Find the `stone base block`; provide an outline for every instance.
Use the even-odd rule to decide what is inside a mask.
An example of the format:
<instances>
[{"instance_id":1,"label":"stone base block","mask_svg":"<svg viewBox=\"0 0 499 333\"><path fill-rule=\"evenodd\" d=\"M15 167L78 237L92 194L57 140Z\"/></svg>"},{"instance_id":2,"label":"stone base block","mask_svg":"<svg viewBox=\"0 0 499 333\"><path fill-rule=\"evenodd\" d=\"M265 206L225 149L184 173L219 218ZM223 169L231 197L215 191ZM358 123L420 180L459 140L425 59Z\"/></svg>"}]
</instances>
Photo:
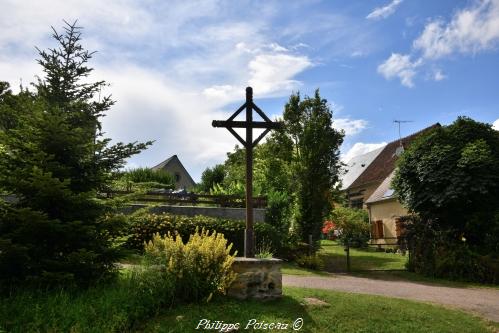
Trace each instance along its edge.
<instances>
[{"instance_id":1,"label":"stone base block","mask_svg":"<svg viewBox=\"0 0 499 333\"><path fill-rule=\"evenodd\" d=\"M263 300L276 299L282 297L282 276L281 269L282 261L278 259L262 259L252 258L236 257L232 267L237 274L237 278L228 289L228 295L239 299L258 299Z\"/></svg>"}]
</instances>

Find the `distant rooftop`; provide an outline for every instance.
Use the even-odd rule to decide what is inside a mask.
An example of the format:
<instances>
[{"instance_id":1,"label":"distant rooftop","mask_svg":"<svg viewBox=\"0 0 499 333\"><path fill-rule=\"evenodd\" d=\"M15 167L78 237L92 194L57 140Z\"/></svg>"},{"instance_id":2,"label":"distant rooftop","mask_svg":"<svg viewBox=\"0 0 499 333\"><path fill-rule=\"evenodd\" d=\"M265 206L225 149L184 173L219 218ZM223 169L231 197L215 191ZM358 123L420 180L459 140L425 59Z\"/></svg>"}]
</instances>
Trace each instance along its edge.
<instances>
[{"instance_id":1,"label":"distant rooftop","mask_svg":"<svg viewBox=\"0 0 499 333\"><path fill-rule=\"evenodd\" d=\"M384 148L384 146L379 148L361 155L356 156L348 161L347 165L343 171L341 176L342 186L342 190L347 189L362 173L371 163L378 155Z\"/></svg>"},{"instance_id":2,"label":"distant rooftop","mask_svg":"<svg viewBox=\"0 0 499 333\"><path fill-rule=\"evenodd\" d=\"M381 182L392 173L395 168L395 163L398 158L404 149L408 147L419 135L436 128L440 127L440 123L436 123L415 133L395 141L391 142L385 146L382 150L366 168L350 185L350 187L364 186L366 184L377 182Z\"/></svg>"}]
</instances>

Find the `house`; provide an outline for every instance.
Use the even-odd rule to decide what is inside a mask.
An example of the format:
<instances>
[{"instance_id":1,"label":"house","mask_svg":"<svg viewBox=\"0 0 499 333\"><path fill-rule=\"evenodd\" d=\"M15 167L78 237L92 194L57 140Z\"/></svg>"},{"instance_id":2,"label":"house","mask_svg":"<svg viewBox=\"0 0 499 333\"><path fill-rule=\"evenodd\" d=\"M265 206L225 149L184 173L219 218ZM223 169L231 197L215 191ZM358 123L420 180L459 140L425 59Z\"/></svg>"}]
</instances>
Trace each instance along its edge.
<instances>
[{"instance_id":1,"label":"house","mask_svg":"<svg viewBox=\"0 0 499 333\"><path fill-rule=\"evenodd\" d=\"M409 145L419 136L419 135L441 125L437 123L411 135L389 143L385 146L371 152L352 158L347 164L346 169L342 177L342 190L345 194L350 207L366 209L369 213L369 218L371 225L371 238L374 243L383 244L397 243L397 239L401 234L400 226L398 222L399 217L409 213L399 202L396 194L391 187L391 182L395 174L396 162L398 158Z\"/></svg>"},{"instance_id":2,"label":"house","mask_svg":"<svg viewBox=\"0 0 499 333\"><path fill-rule=\"evenodd\" d=\"M180 161L177 155L173 155L173 156L165 160L152 168L152 170L163 170L167 171L172 174L175 180L175 189L190 189L194 187L196 183L194 181L183 165Z\"/></svg>"}]
</instances>

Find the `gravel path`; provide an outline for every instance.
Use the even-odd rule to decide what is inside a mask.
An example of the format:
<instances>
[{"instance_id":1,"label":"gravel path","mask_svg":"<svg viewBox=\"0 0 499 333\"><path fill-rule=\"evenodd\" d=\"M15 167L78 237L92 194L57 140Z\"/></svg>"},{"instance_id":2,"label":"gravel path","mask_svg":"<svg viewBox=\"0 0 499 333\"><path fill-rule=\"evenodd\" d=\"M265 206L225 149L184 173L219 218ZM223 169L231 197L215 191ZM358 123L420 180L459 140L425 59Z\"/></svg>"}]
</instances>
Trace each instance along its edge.
<instances>
[{"instance_id":1,"label":"gravel path","mask_svg":"<svg viewBox=\"0 0 499 333\"><path fill-rule=\"evenodd\" d=\"M303 276L283 275L283 285L309 288L326 289L357 293L370 294L398 298L430 302L449 306L473 313L492 321L499 322L499 290L484 288L461 288L433 286L415 282L399 281L389 281L350 276L346 275L336 275L329 277Z\"/></svg>"}]
</instances>

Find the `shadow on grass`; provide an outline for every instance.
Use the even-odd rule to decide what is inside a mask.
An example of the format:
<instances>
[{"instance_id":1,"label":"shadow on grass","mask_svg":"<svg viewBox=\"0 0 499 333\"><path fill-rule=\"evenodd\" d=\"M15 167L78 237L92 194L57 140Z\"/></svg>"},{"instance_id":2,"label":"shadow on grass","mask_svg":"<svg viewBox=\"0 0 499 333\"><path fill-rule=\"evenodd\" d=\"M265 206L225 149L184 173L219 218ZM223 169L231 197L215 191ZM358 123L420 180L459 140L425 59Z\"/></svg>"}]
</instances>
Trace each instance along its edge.
<instances>
[{"instance_id":1,"label":"shadow on grass","mask_svg":"<svg viewBox=\"0 0 499 333\"><path fill-rule=\"evenodd\" d=\"M366 254L367 255L351 255L350 258L351 271L388 270L405 270L404 265L400 258L395 258L388 255L374 256ZM325 270L332 273L337 272L347 272L347 262L346 255L335 254L331 253L326 253L324 254L319 254L325 265Z\"/></svg>"},{"instance_id":2,"label":"shadow on grass","mask_svg":"<svg viewBox=\"0 0 499 333\"><path fill-rule=\"evenodd\" d=\"M393 270L391 271L354 271L349 273L349 275L366 278L387 281L410 282L428 286L433 286L455 288L486 288L499 290L499 285L486 284L482 284L463 281L455 281L438 278L429 277L409 271L397 271Z\"/></svg>"},{"instance_id":3,"label":"shadow on grass","mask_svg":"<svg viewBox=\"0 0 499 333\"><path fill-rule=\"evenodd\" d=\"M223 326L221 325L239 324L239 331L273 331L276 329L264 328L263 325L273 323L277 324L281 323L281 328L288 324L286 331L292 331L292 324L299 318L309 325L313 325L313 319L308 315L306 306L290 296L283 296L280 300L263 301L249 300L243 301L227 298L220 298L208 303L190 304L182 305L170 310L166 313L158 315L145 326L139 329L140 331L147 332L188 332L211 331L218 332ZM216 329L208 329L211 327L203 325L218 325L220 326ZM263 326L258 327L258 322Z\"/></svg>"}]
</instances>

